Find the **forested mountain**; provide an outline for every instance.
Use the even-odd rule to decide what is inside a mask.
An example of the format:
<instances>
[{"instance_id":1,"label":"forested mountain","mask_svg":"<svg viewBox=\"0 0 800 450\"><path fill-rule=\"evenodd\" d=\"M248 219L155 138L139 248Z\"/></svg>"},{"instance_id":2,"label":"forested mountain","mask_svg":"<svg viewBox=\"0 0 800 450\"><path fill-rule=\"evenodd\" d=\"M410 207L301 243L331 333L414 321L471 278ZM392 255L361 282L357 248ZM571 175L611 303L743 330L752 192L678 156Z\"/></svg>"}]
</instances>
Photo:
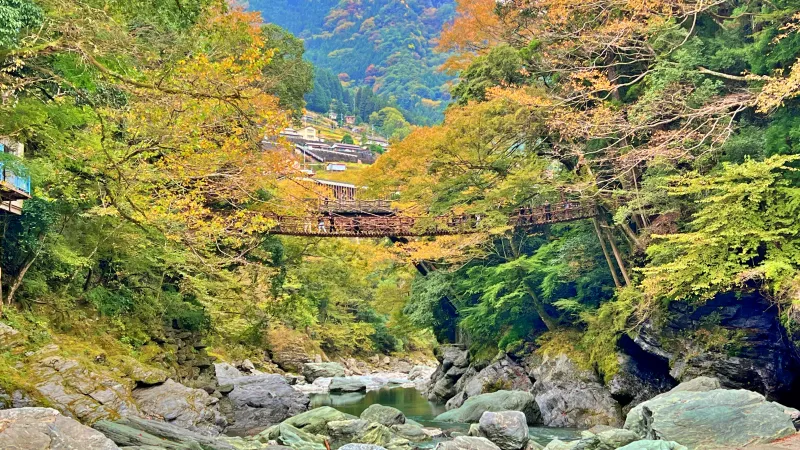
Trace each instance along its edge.
<instances>
[{"instance_id":1,"label":"forested mountain","mask_svg":"<svg viewBox=\"0 0 800 450\"><path fill-rule=\"evenodd\" d=\"M427 122L438 120L445 104L449 99L449 83L452 78L438 70L446 57L433 51L442 26L454 17L454 4L453 0L412 0L403 2L382 0L353 1L310 0L292 1L251 0L248 6L261 12L266 20L284 27L304 40L308 59L319 67L329 69L342 80L354 86L364 85L407 112L408 117L416 122Z\"/></svg>"}]
</instances>

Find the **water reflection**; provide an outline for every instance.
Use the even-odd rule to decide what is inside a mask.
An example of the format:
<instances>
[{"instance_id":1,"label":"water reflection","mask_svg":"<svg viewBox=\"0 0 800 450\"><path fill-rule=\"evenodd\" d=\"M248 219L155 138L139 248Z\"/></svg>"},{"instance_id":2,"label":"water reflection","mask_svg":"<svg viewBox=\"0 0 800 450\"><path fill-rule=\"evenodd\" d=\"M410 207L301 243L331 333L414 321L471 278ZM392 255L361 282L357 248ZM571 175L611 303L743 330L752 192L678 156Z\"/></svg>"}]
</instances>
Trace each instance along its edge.
<instances>
[{"instance_id":1,"label":"water reflection","mask_svg":"<svg viewBox=\"0 0 800 450\"><path fill-rule=\"evenodd\" d=\"M331 406L342 412L358 416L368 407L373 404L379 404L396 408L403 412L407 417L420 422L430 421L439 414L446 411L444 405L436 404L429 401L413 388L396 388L386 388L365 393L329 394L315 394L311 396L311 407Z\"/></svg>"},{"instance_id":2,"label":"water reflection","mask_svg":"<svg viewBox=\"0 0 800 450\"><path fill-rule=\"evenodd\" d=\"M364 393L328 394L314 394L310 396L312 408L324 406L330 406L345 413L358 416L372 404L379 404L396 408L403 412L407 417L425 426L439 428L446 431L455 431L466 432L470 424L437 422L433 420L437 415L446 411L445 406L428 401L420 392L413 388L397 388L384 388L380 390ZM575 429L553 428L536 426L529 428L529 433L532 439L538 443L544 445L557 438L566 441L580 438L580 431ZM432 447L437 442L433 442L426 446Z\"/></svg>"}]
</instances>

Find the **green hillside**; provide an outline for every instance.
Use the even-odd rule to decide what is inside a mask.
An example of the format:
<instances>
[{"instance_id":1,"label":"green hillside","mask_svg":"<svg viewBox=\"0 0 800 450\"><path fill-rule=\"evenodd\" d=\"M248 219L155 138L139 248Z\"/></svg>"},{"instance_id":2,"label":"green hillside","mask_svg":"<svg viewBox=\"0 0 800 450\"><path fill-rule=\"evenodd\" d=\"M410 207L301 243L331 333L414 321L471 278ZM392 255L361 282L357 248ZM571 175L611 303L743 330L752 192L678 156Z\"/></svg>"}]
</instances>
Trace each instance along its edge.
<instances>
[{"instance_id":1,"label":"green hillside","mask_svg":"<svg viewBox=\"0 0 800 450\"><path fill-rule=\"evenodd\" d=\"M402 2L382 0L309 0L291 1L254 0L249 3L251 9L260 11L266 21L280 25L303 39L307 50L306 57L318 67L328 69L352 87L367 86L390 102L404 110L413 122L428 123L441 119L441 113L450 99L449 84L452 78L438 70L445 57L434 52L433 48L442 26L454 16L454 0L409 0Z\"/></svg>"}]
</instances>

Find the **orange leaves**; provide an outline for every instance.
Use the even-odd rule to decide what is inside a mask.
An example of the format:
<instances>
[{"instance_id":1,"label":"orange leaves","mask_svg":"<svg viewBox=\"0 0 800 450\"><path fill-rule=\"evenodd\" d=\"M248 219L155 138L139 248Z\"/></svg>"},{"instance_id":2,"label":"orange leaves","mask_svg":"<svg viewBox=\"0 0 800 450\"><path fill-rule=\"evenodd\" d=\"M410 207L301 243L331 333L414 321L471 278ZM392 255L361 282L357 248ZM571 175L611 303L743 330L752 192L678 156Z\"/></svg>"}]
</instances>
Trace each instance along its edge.
<instances>
[{"instance_id":1,"label":"orange leaves","mask_svg":"<svg viewBox=\"0 0 800 450\"><path fill-rule=\"evenodd\" d=\"M460 70L466 68L474 56L480 54L500 41L501 23L495 12L497 4L495 0L457 0L457 16L452 25L446 26L442 32L439 43L438 50L444 52L454 52L453 56L445 63L444 68L450 70Z\"/></svg>"}]
</instances>

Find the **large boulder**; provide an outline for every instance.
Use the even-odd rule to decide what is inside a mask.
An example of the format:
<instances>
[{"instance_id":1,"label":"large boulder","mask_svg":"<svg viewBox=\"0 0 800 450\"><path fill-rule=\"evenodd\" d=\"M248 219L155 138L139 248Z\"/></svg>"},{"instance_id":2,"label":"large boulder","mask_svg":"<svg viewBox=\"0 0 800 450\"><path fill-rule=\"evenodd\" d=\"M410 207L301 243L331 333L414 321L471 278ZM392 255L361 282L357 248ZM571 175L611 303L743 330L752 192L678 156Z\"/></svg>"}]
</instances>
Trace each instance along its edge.
<instances>
[{"instance_id":1,"label":"large boulder","mask_svg":"<svg viewBox=\"0 0 800 450\"><path fill-rule=\"evenodd\" d=\"M302 372L307 382L312 383L318 378L326 378L345 377L345 369L340 363L332 362L324 362L322 363L304 363Z\"/></svg>"},{"instance_id":2,"label":"large boulder","mask_svg":"<svg viewBox=\"0 0 800 450\"><path fill-rule=\"evenodd\" d=\"M373 404L363 411L360 418L371 422L376 422L388 427L395 425L406 424L406 417L401 411L395 408L381 405L379 404Z\"/></svg>"},{"instance_id":3,"label":"large boulder","mask_svg":"<svg viewBox=\"0 0 800 450\"><path fill-rule=\"evenodd\" d=\"M131 417L116 422L102 421L96 423L94 427L124 449L135 447L152 447L170 450L180 450L201 448L205 450L236 450L236 447L227 442L228 438L221 436L210 436L198 433L169 423L139 418Z\"/></svg>"},{"instance_id":4,"label":"large boulder","mask_svg":"<svg viewBox=\"0 0 800 450\"><path fill-rule=\"evenodd\" d=\"M24 450L28 449L47 450L66 450L70 449L91 450L116 450L120 448L101 433L62 415L56 410L48 408L20 408L0 411L0 448L10 450Z\"/></svg>"},{"instance_id":5,"label":"large boulder","mask_svg":"<svg viewBox=\"0 0 800 450\"><path fill-rule=\"evenodd\" d=\"M259 435L259 439L263 442L274 441L281 445L288 446L295 450L326 450L325 441L325 437L306 432L286 423L282 423L267 429Z\"/></svg>"},{"instance_id":6,"label":"large boulder","mask_svg":"<svg viewBox=\"0 0 800 450\"><path fill-rule=\"evenodd\" d=\"M455 384L454 388L457 392L447 403L447 408L452 409L461 406L466 399L485 393L489 393L499 390L509 390L530 391L533 387L533 383L523 367L512 360L507 355L503 355L480 371L473 367L468 368Z\"/></svg>"},{"instance_id":7,"label":"large boulder","mask_svg":"<svg viewBox=\"0 0 800 450\"><path fill-rule=\"evenodd\" d=\"M218 386L231 386L234 380L245 375L241 371L230 363L223 362L213 364Z\"/></svg>"},{"instance_id":8,"label":"large boulder","mask_svg":"<svg viewBox=\"0 0 800 450\"><path fill-rule=\"evenodd\" d=\"M454 440L441 442L435 447L435 450L500 450L500 448L489 440L483 437L461 436L457 436Z\"/></svg>"},{"instance_id":9,"label":"large boulder","mask_svg":"<svg viewBox=\"0 0 800 450\"><path fill-rule=\"evenodd\" d=\"M529 438L527 421L523 412L516 411L488 412L487 410L481 417L479 422L478 431L479 436L485 437L491 441L503 450L522 450L527 445Z\"/></svg>"},{"instance_id":10,"label":"large boulder","mask_svg":"<svg viewBox=\"0 0 800 450\"><path fill-rule=\"evenodd\" d=\"M331 422L358 419L355 416L341 412L329 406L322 406L286 419L283 423L285 423L312 434L327 434L327 424Z\"/></svg>"},{"instance_id":11,"label":"large boulder","mask_svg":"<svg viewBox=\"0 0 800 450\"><path fill-rule=\"evenodd\" d=\"M332 379L329 388L330 393L334 394L339 393L364 392L367 390L367 385L362 379L355 377L337 377Z\"/></svg>"},{"instance_id":12,"label":"large boulder","mask_svg":"<svg viewBox=\"0 0 800 450\"><path fill-rule=\"evenodd\" d=\"M404 448L409 446L409 441L399 436L389 428L376 422L371 422L361 419L353 419L355 420L337 421L328 423L328 432L335 445L340 445L346 443L355 443L376 445L391 449L395 449Z\"/></svg>"},{"instance_id":13,"label":"large boulder","mask_svg":"<svg viewBox=\"0 0 800 450\"><path fill-rule=\"evenodd\" d=\"M138 414L138 409L130 395L134 384L132 380L122 381L101 367L88 365L77 360L49 354L31 364L35 390L47 403L68 416L90 424L100 420ZM58 351L55 346L52 351Z\"/></svg>"},{"instance_id":14,"label":"large boulder","mask_svg":"<svg viewBox=\"0 0 800 450\"><path fill-rule=\"evenodd\" d=\"M541 423L541 415L534 396L528 392L518 391L508 391L503 390L492 393L483 394L467 399L461 407L438 415L434 420L445 422L461 422L470 423L479 421L484 412L490 411L494 412L505 411L519 411L525 414L528 424L534 424Z\"/></svg>"},{"instance_id":15,"label":"large boulder","mask_svg":"<svg viewBox=\"0 0 800 450\"><path fill-rule=\"evenodd\" d=\"M227 399L230 403L234 422L229 426L229 430L240 431L250 431L264 428L281 422L288 418L308 410L309 402L308 396L292 388L283 376L272 374L246 376L232 379L233 390L229 393Z\"/></svg>"},{"instance_id":16,"label":"large boulder","mask_svg":"<svg viewBox=\"0 0 800 450\"><path fill-rule=\"evenodd\" d=\"M766 400L762 395L751 391L717 389L704 392L677 390L662 394L633 408L627 416L625 428L635 432L643 439L656 439L678 442L690 448L711 449L736 448L747 445L768 443L794 434L796 431L788 408Z\"/></svg>"},{"instance_id":17,"label":"large boulder","mask_svg":"<svg viewBox=\"0 0 800 450\"><path fill-rule=\"evenodd\" d=\"M225 418L220 414L217 406L218 400L203 390L190 388L170 379L163 384L144 388L138 388L133 391L133 396L141 412L151 417L158 417L179 427L198 432L211 435L218 435L227 424Z\"/></svg>"},{"instance_id":18,"label":"large boulder","mask_svg":"<svg viewBox=\"0 0 800 450\"><path fill-rule=\"evenodd\" d=\"M669 361L672 377L681 382L701 376L717 377L725 388L744 389L761 393L773 400L792 405L797 402L797 387L800 383L800 359L797 347L793 344L781 322L781 311L774 303L758 294L737 295L732 293L719 295L710 301L698 305L685 302L670 302L663 322L645 322L637 331L635 341L642 349Z\"/></svg>"},{"instance_id":19,"label":"large boulder","mask_svg":"<svg viewBox=\"0 0 800 450\"><path fill-rule=\"evenodd\" d=\"M587 428L598 425L620 426L622 422L621 408L595 372L579 368L577 364L565 355L560 355L553 357L547 357L531 371L536 380L533 391L544 425L554 427L566 427Z\"/></svg>"}]
</instances>

